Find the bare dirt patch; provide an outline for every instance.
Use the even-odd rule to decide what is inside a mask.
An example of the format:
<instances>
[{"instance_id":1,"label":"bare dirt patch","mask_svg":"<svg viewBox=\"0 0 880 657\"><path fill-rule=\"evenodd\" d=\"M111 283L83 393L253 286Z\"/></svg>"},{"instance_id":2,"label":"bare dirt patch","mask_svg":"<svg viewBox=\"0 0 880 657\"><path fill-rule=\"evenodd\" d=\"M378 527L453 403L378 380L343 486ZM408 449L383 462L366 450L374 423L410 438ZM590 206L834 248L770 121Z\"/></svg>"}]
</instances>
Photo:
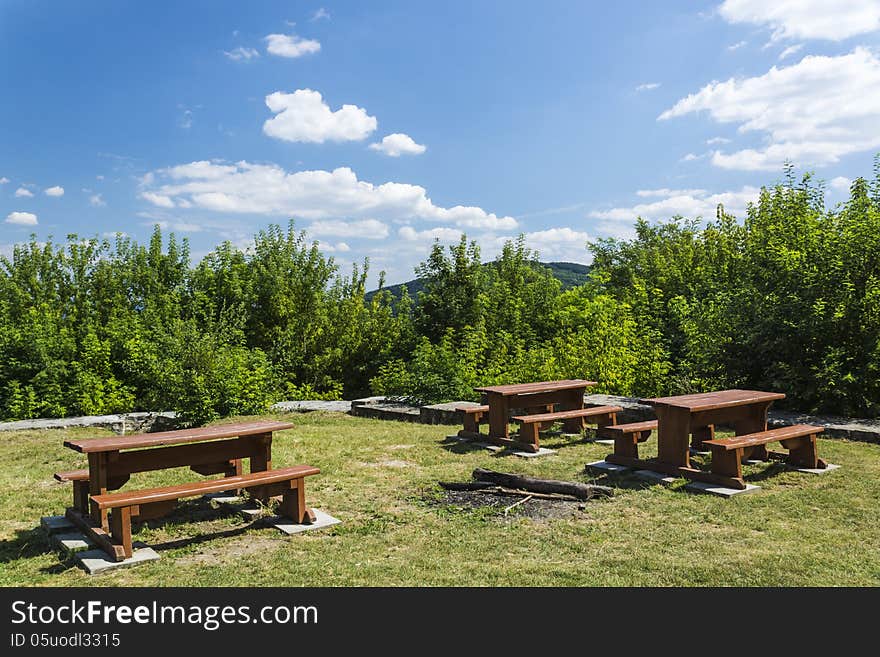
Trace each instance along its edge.
<instances>
[{"instance_id":1,"label":"bare dirt patch","mask_svg":"<svg viewBox=\"0 0 880 657\"><path fill-rule=\"evenodd\" d=\"M526 498L522 497L495 494L476 490L478 491L444 491L439 498L432 498L428 500L431 505L439 507L455 507L469 509L486 509L497 510L497 519L502 520L525 517L534 520L544 520L562 518L568 518L585 515L588 502L561 500L552 500L537 498L531 498L510 509L507 515L504 514L504 509Z\"/></svg>"}]
</instances>

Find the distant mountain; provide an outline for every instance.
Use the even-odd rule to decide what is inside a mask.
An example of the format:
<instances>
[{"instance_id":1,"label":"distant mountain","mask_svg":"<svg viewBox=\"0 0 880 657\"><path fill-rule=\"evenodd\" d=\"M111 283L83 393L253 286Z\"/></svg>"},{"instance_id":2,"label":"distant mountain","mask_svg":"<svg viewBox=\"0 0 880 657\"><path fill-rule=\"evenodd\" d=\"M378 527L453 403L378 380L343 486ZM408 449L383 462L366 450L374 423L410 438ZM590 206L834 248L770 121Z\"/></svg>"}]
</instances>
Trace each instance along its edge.
<instances>
[{"instance_id":1,"label":"distant mountain","mask_svg":"<svg viewBox=\"0 0 880 657\"><path fill-rule=\"evenodd\" d=\"M578 286L586 282L591 266L581 264L564 262L538 263L551 270L552 275L561 282L563 290ZM415 299L419 291L424 289L424 279L415 279L404 283L385 287L395 298L399 297L405 285L410 296ZM374 290L365 295L369 301L379 290ZM485 263L489 266L493 263Z\"/></svg>"}]
</instances>

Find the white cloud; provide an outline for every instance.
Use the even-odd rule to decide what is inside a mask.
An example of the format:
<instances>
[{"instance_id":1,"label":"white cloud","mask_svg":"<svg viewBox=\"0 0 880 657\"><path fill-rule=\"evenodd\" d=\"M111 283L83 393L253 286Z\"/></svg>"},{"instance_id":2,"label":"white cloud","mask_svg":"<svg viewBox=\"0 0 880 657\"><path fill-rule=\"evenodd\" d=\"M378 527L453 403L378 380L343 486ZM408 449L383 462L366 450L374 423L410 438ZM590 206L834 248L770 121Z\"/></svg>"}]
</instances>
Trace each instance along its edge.
<instances>
[{"instance_id":1,"label":"white cloud","mask_svg":"<svg viewBox=\"0 0 880 657\"><path fill-rule=\"evenodd\" d=\"M843 176L834 177L830 182L831 187L836 190L841 191L848 192L852 183L851 179Z\"/></svg>"},{"instance_id":2,"label":"white cloud","mask_svg":"<svg viewBox=\"0 0 880 657\"><path fill-rule=\"evenodd\" d=\"M645 91L652 90L660 87L662 83L654 82L649 83L645 83L638 85L635 89L636 92L640 92Z\"/></svg>"},{"instance_id":3,"label":"white cloud","mask_svg":"<svg viewBox=\"0 0 880 657\"><path fill-rule=\"evenodd\" d=\"M96 207L103 207L107 205L103 198L102 199L102 194L98 193L99 194L94 194L89 197L89 202L91 206Z\"/></svg>"},{"instance_id":4,"label":"white cloud","mask_svg":"<svg viewBox=\"0 0 880 657\"><path fill-rule=\"evenodd\" d=\"M726 212L742 217L745 213L748 203L755 200L761 191L757 187L745 186L741 190L711 194L704 190L670 190L657 201L636 204L631 206L617 207L606 210L594 210L589 213L589 217L613 221L632 222L638 217L648 220L667 220L676 215L680 215L689 218L702 217L706 219L714 218L717 205L723 204Z\"/></svg>"},{"instance_id":5,"label":"white cloud","mask_svg":"<svg viewBox=\"0 0 880 657\"><path fill-rule=\"evenodd\" d=\"M5 177L0 177L0 184L7 184L11 181L7 177L3 176Z\"/></svg>"},{"instance_id":6,"label":"white cloud","mask_svg":"<svg viewBox=\"0 0 880 657\"><path fill-rule=\"evenodd\" d=\"M14 196L18 198L30 198L34 196L33 192L23 187L20 187L15 191Z\"/></svg>"},{"instance_id":7,"label":"white cloud","mask_svg":"<svg viewBox=\"0 0 880 657\"><path fill-rule=\"evenodd\" d=\"M142 192L139 197L159 207L167 208L171 208L175 207L174 201L170 197L152 192Z\"/></svg>"},{"instance_id":8,"label":"white cloud","mask_svg":"<svg viewBox=\"0 0 880 657\"><path fill-rule=\"evenodd\" d=\"M351 251L351 247L345 242L339 242L335 244L323 241L319 241L318 246L321 251L329 253L343 253Z\"/></svg>"},{"instance_id":9,"label":"white cloud","mask_svg":"<svg viewBox=\"0 0 880 657\"><path fill-rule=\"evenodd\" d=\"M267 52L274 55L289 58L297 58L305 55L319 52L321 48L320 41L309 39L304 39L294 34L290 35L278 34L271 34L264 37L267 44Z\"/></svg>"},{"instance_id":10,"label":"white cloud","mask_svg":"<svg viewBox=\"0 0 880 657\"><path fill-rule=\"evenodd\" d=\"M803 44L798 44L787 47L779 54L778 59L782 60L798 52L803 49Z\"/></svg>"},{"instance_id":11,"label":"white cloud","mask_svg":"<svg viewBox=\"0 0 880 657\"><path fill-rule=\"evenodd\" d=\"M129 237L128 233L121 231L106 231L102 232L102 236L106 238L114 238L118 236L125 237Z\"/></svg>"},{"instance_id":12,"label":"white cloud","mask_svg":"<svg viewBox=\"0 0 880 657\"><path fill-rule=\"evenodd\" d=\"M708 139L705 143L708 145L716 145L730 143L731 141L730 139L722 137L716 137Z\"/></svg>"},{"instance_id":13,"label":"white cloud","mask_svg":"<svg viewBox=\"0 0 880 657\"><path fill-rule=\"evenodd\" d=\"M307 232L315 236L328 236L371 239L383 239L389 236L389 227L384 223L374 219L366 219L358 221L331 220L316 220L306 227Z\"/></svg>"},{"instance_id":14,"label":"white cloud","mask_svg":"<svg viewBox=\"0 0 880 657\"><path fill-rule=\"evenodd\" d=\"M432 242L436 239L446 242L456 242L461 239L462 230L446 227L437 227L420 231L417 230L411 226L402 226L398 231L399 237L409 242L417 241Z\"/></svg>"},{"instance_id":15,"label":"white cloud","mask_svg":"<svg viewBox=\"0 0 880 657\"><path fill-rule=\"evenodd\" d=\"M674 196L691 195L703 195L707 192L702 189L679 189L660 188L656 189L637 190L636 195L640 197L662 197L666 198Z\"/></svg>"},{"instance_id":16,"label":"white cloud","mask_svg":"<svg viewBox=\"0 0 880 657\"><path fill-rule=\"evenodd\" d=\"M804 166L833 164L846 154L873 150L880 147L880 60L868 49L856 48L852 53L839 56L806 56L797 64L781 68L773 67L762 76L710 83L697 92L682 99L657 118L663 120L703 111L720 123L739 123L739 133L757 132L766 138L766 145L729 153L714 151L711 163L722 168L752 170L778 170L787 159Z\"/></svg>"},{"instance_id":17,"label":"white cloud","mask_svg":"<svg viewBox=\"0 0 880 657\"><path fill-rule=\"evenodd\" d=\"M53 186L44 190L44 192L47 196L54 197L59 197L64 195L65 191L63 187L59 186Z\"/></svg>"},{"instance_id":18,"label":"white cloud","mask_svg":"<svg viewBox=\"0 0 880 657\"><path fill-rule=\"evenodd\" d=\"M214 162L200 161L159 170L141 180L148 189L140 195L160 207L172 207L184 200L194 207L219 212L260 214L276 216L286 215L309 220L338 219L369 219L379 216L388 221L422 219L461 227L491 230L505 230L517 228L517 221L511 216L500 217L477 207L466 206L442 207L433 204L423 187L404 183L388 182L376 185L359 179L350 168L341 167L331 171L320 170L289 172L274 164L255 164L244 161L231 165Z\"/></svg>"},{"instance_id":19,"label":"white cloud","mask_svg":"<svg viewBox=\"0 0 880 657\"><path fill-rule=\"evenodd\" d=\"M265 98L266 106L277 115L265 121L263 131L268 136L287 141L297 142L320 143L327 141L357 141L365 139L376 129L378 123L376 118L367 114L365 109L347 103L335 112L324 102L320 93L309 89L299 89L290 94L276 91Z\"/></svg>"},{"instance_id":20,"label":"white cloud","mask_svg":"<svg viewBox=\"0 0 880 657\"><path fill-rule=\"evenodd\" d=\"M727 50L732 52L737 50L747 45L748 42L743 40L731 45L727 46Z\"/></svg>"},{"instance_id":21,"label":"white cloud","mask_svg":"<svg viewBox=\"0 0 880 657\"><path fill-rule=\"evenodd\" d=\"M325 19L329 20L331 17L329 12L324 8L322 7L315 11L309 21L316 21L321 19Z\"/></svg>"},{"instance_id":22,"label":"white cloud","mask_svg":"<svg viewBox=\"0 0 880 657\"><path fill-rule=\"evenodd\" d=\"M568 227L558 227L540 231L525 233L525 242L528 247L538 252L540 259L544 261L563 261L584 263L589 261L590 257L585 244L592 238L588 233L574 230Z\"/></svg>"},{"instance_id":23,"label":"white cloud","mask_svg":"<svg viewBox=\"0 0 880 657\"><path fill-rule=\"evenodd\" d=\"M681 161L687 162L694 161L707 157L710 153L704 153L699 155L694 153L688 153L682 157Z\"/></svg>"},{"instance_id":24,"label":"white cloud","mask_svg":"<svg viewBox=\"0 0 880 657\"><path fill-rule=\"evenodd\" d=\"M15 211L8 214L5 220L5 223L19 225L34 226L38 224L38 219L34 213Z\"/></svg>"},{"instance_id":25,"label":"white cloud","mask_svg":"<svg viewBox=\"0 0 880 657\"><path fill-rule=\"evenodd\" d=\"M259 53L256 49L247 47L238 47L230 51L223 51L224 55L228 58L234 61L247 61L259 57Z\"/></svg>"},{"instance_id":26,"label":"white cloud","mask_svg":"<svg viewBox=\"0 0 880 657\"><path fill-rule=\"evenodd\" d=\"M416 143L409 135L402 133L393 133L384 137L381 142L370 144L369 148L383 153L391 157L398 157L403 154L416 155L426 152L426 146Z\"/></svg>"},{"instance_id":27,"label":"white cloud","mask_svg":"<svg viewBox=\"0 0 880 657\"><path fill-rule=\"evenodd\" d=\"M880 3L875 0L775 0L725 0L718 8L721 16L730 23L745 23L769 27L773 30L771 39L821 39L839 41L856 35L869 33L880 29Z\"/></svg>"}]
</instances>

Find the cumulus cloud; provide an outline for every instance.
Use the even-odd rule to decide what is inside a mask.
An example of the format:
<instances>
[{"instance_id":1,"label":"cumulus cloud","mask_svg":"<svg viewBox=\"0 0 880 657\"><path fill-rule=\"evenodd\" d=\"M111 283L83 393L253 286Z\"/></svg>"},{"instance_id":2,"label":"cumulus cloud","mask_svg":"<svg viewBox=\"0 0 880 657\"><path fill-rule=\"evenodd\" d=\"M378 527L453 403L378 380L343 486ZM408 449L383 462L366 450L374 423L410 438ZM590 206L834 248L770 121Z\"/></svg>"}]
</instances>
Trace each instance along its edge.
<instances>
[{"instance_id":1,"label":"cumulus cloud","mask_svg":"<svg viewBox=\"0 0 880 657\"><path fill-rule=\"evenodd\" d=\"M33 192L24 187L20 187L15 191L14 196L18 198L30 198L34 196Z\"/></svg>"},{"instance_id":2,"label":"cumulus cloud","mask_svg":"<svg viewBox=\"0 0 880 657\"><path fill-rule=\"evenodd\" d=\"M64 195L65 191L63 187L59 186L53 186L44 190L44 192L47 196L54 197L59 197Z\"/></svg>"},{"instance_id":3,"label":"cumulus cloud","mask_svg":"<svg viewBox=\"0 0 880 657\"><path fill-rule=\"evenodd\" d=\"M403 154L414 155L423 154L426 150L426 146L416 143L409 135L402 133L393 133L384 137L381 142L370 144L369 148L383 153L391 157L398 157Z\"/></svg>"},{"instance_id":4,"label":"cumulus cloud","mask_svg":"<svg viewBox=\"0 0 880 657\"><path fill-rule=\"evenodd\" d=\"M698 195L703 195L707 192L702 189L681 189L660 188L656 189L637 190L636 195L640 197L660 197L667 198L675 196L680 196L687 195L691 196Z\"/></svg>"},{"instance_id":5,"label":"cumulus cloud","mask_svg":"<svg viewBox=\"0 0 880 657\"><path fill-rule=\"evenodd\" d=\"M593 238L588 233L575 230L569 227L557 227L544 230L525 233L525 242L528 247L538 252L540 258L545 261L589 262L590 257L586 248L587 242Z\"/></svg>"},{"instance_id":6,"label":"cumulus cloud","mask_svg":"<svg viewBox=\"0 0 880 657\"><path fill-rule=\"evenodd\" d=\"M357 141L365 139L377 128L377 118L368 115L365 109L349 104L343 105L338 111L332 111L319 92L309 89L299 89L290 94L277 91L265 97L266 105L276 116L266 120L263 126L264 133L270 137L293 142L322 143L326 141Z\"/></svg>"},{"instance_id":7,"label":"cumulus cloud","mask_svg":"<svg viewBox=\"0 0 880 657\"><path fill-rule=\"evenodd\" d=\"M747 45L747 41L743 40L731 45L727 46L727 50L732 52L737 50Z\"/></svg>"},{"instance_id":8,"label":"cumulus cloud","mask_svg":"<svg viewBox=\"0 0 880 657\"><path fill-rule=\"evenodd\" d=\"M320 170L289 172L275 164L256 164L243 161L233 164L199 161L159 170L143 178L146 188L141 197L160 207L173 207L187 201L193 207L217 212L261 214L276 216L286 215L309 220L340 219L370 219L378 216L391 221L420 219L462 227L490 230L508 230L517 227L517 221L511 216L500 217L481 208L461 205L448 208L437 206L428 197L425 188L411 184L391 182L376 185L359 179L351 168L341 167L332 171Z\"/></svg>"},{"instance_id":9,"label":"cumulus cloud","mask_svg":"<svg viewBox=\"0 0 880 657\"><path fill-rule=\"evenodd\" d=\"M386 224L375 219L368 219L357 221L347 221L330 219L314 221L305 228L308 233L315 236L329 236L371 239L383 239L389 236L389 229Z\"/></svg>"},{"instance_id":10,"label":"cumulus cloud","mask_svg":"<svg viewBox=\"0 0 880 657\"><path fill-rule=\"evenodd\" d=\"M436 239L446 242L456 242L461 238L462 230L446 227L437 227L420 231L408 225L400 228L398 232L399 237L409 242L422 241L432 242Z\"/></svg>"},{"instance_id":11,"label":"cumulus cloud","mask_svg":"<svg viewBox=\"0 0 880 657\"><path fill-rule=\"evenodd\" d=\"M867 48L856 48L852 53L838 56L806 56L799 63L786 67L773 67L762 76L711 83L683 99L657 117L664 120L704 111L718 123L737 123L739 133L757 132L765 139L767 145L728 153L714 151L711 163L722 168L748 170L778 170L787 159L804 166L822 166L834 163L847 154L874 150L880 147L880 60Z\"/></svg>"},{"instance_id":12,"label":"cumulus cloud","mask_svg":"<svg viewBox=\"0 0 880 657\"><path fill-rule=\"evenodd\" d=\"M786 39L818 39L838 41L860 34L866 34L880 29L880 2L874 0L791 0L725 0L718 8L720 15L728 22L738 24L743 23L767 27L773 30L771 38L775 40Z\"/></svg>"},{"instance_id":13,"label":"cumulus cloud","mask_svg":"<svg viewBox=\"0 0 880 657\"><path fill-rule=\"evenodd\" d=\"M319 52L321 48L320 42L312 39L304 39L294 34L289 35L279 34L271 34L264 37L267 44L267 52L274 55L289 58L298 58L302 56Z\"/></svg>"},{"instance_id":14,"label":"cumulus cloud","mask_svg":"<svg viewBox=\"0 0 880 657\"><path fill-rule=\"evenodd\" d=\"M247 61L259 57L259 53L256 49L247 47L238 47L230 51L223 51L226 57L234 61Z\"/></svg>"},{"instance_id":15,"label":"cumulus cloud","mask_svg":"<svg viewBox=\"0 0 880 657\"><path fill-rule=\"evenodd\" d=\"M689 218L701 217L706 218L714 218L717 205L723 204L726 212L739 216L744 216L748 203L756 200L760 192L757 187L745 186L740 190L711 194L704 190L649 190L667 193L655 195L661 197L655 201L613 208L606 210L593 210L588 215L593 218L614 221L631 222L640 217L647 220L667 220L676 215L680 215ZM636 192L641 196L647 195Z\"/></svg>"},{"instance_id":16,"label":"cumulus cloud","mask_svg":"<svg viewBox=\"0 0 880 657\"><path fill-rule=\"evenodd\" d=\"M638 85L635 89L636 92L640 92L645 91L652 90L660 87L662 83L654 82L649 83L645 83Z\"/></svg>"},{"instance_id":17,"label":"cumulus cloud","mask_svg":"<svg viewBox=\"0 0 880 657\"><path fill-rule=\"evenodd\" d=\"M38 224L38 220L36 215L28 212L15 211L8 214L5 220L5 223L13 224L17 225L34 226Z\"/></svg>"},{"instance_id":18,"label":"cumulus cloud","mask_svg":"<svg viewBox=\"0 0 880 657\"><path fill-rule=\"evenodd\" d=\"M174 201L170 197L152 192L146 191L148 192L143 192L138 196L158 207L167 208L171 208L175 207Z\"/></svg>"},{"instance_id":19,"label":"cumulus cloud","mask_svg":"<svg viewBox=\"0 0 880 657\"><path fill-rule=\"evenodd\" d=\"M717 145L729 143L732 141L728 138L720 137L709 138L705 143L708 145Z\"/></svg>"},{"instance_id":20,"label":"cumulus cloud","mask_svg":"<svg viewBox=\"0 0 880 657\"><path fill-rule=\"evenodd\" d=\"M329 20L331 17L329 12L325 8L321 7L312 14L310 21L316 21L321 19L325 19Z\"/></svg>"},{"instance_id":21,"label":"cumulus cloud","mask_svg":"<svg viewBox=\"0 0 880 657\"><path fill-rule=\"evenodd\" d=\"M843 176L834 177L830 182L831 187L836 190L841 191L848 192L852 183L851 179Z\"/></svg>"},{"instance_id":22,"label":"cumulus cloud","mask_svg":"<svg viewBox=\"0 0 880 657\"><path fill-rule=\"evenodd\" d=\"M10 181L10 179L4 176L5 177L0 177L0 184L8 184Z\"/></svg>"},{"instance_id":23,"label":"cumulus cloud","mask_svg":"<svg viewBox=\"0 0 880 657\"><path fill-rule=\"evenodd\" d=\"M94 194L89 197L89 202L91 206L96 207L103 207L107 205L103 198L101 193L97 193L99 194Z\"/></svg>"}]
</instances>

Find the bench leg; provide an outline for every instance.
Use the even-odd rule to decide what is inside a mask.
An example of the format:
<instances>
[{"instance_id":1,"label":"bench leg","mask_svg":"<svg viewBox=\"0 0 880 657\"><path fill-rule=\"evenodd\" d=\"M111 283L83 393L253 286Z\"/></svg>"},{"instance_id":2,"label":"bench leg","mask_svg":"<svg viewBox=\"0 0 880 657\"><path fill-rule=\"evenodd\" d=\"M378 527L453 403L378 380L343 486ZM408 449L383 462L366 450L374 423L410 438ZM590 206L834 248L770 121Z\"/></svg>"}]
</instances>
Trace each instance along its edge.
<instances>
[{"instance_id":1,"label":"bench leg","mask_svg":"<svg viewBox=\"0 0 880 657\"><path fill-rule=\"evenodd\" d=\"M637 438L639 434L627 433L625 434L615 436L614 441L614 455L629 458L638 458Z\"/></svg>"},{"instance_id":2,"label":"bench leg","mask_svg":"<svg viewBox=\"0 0 880 657\"><path fill-rule=\"evenodd\" d=\"M535 413L550 413L554 412L554 404L547 404L543 409L539 409L535 410ZM551 429L554 423L553 421L549 421L540 424L540 430L546 430Z\"/></svg>"},{"instance_id":3,"label":"bench leg","mask_svg":"<svg viewBox=\"0 0 880 657\"><path fill-rule=\"evenodd\" d=\"M742 449L729 450L717 449L712 449L711 472L714 474L735 479L742 481L742 466L741 461L743 453Z\"/></svg>"},{"instance_id":4,"label":"bench leg","mask_svg":"<svg viewBox=\"0 0 880 657\"><path fill-rule=\"evenodd\" d=\"M307 507L305 501L305 488L303 479L301 479L291 482L292 487L284 493L280 508L281 515L292 519L299 524L311 524L315 522L316 518L313 510Z\"/></svg>"},{"instance_id":5,"label":"bench leg","mask_svg":"<svg viewBox=\"0 0 880 657\"><path fill-rule=\"evenodd\" d=\"M463 417L463 429L457 433L462 437L473 437L479 435L479 423L482 418L483 414L482 412L478 413L465 413Z\"/></svg>"},{"instance_id":6,"label":"bench leg","mask_svg":"<svg viewBox=\"0 0 880 657\"><path fill-rule=\"evenodd\" d=\"M790 450L786 462L791 465L803 468L825 468L825 463L818 458L817 443L816 434L791 440L781 441L783 447Z\"/></svg>"},{"instance_id":7,"label":"bench leg","mask_svg":"<svg viewBox=\"0 0 880 657\"><path fill-rule=\"evenodd\" d=\"M110 532L114 542L121 545L123 550L124 558L130 558L133 554L131 530L131 507L121 507L113 510L109 517Z\"/></svg>"},{"instance_id":8,"label":"bench leg","mask_svg":"<svg viewBox=\"0 0 880 657\"><path fill-rule=\"evenodd\" d=\"M534 446L534 451L537 452L539 444L539 423L531 423L527 424L521 424L519 434L519 442L532 445Z\"/></svg>"}]
</instances>

